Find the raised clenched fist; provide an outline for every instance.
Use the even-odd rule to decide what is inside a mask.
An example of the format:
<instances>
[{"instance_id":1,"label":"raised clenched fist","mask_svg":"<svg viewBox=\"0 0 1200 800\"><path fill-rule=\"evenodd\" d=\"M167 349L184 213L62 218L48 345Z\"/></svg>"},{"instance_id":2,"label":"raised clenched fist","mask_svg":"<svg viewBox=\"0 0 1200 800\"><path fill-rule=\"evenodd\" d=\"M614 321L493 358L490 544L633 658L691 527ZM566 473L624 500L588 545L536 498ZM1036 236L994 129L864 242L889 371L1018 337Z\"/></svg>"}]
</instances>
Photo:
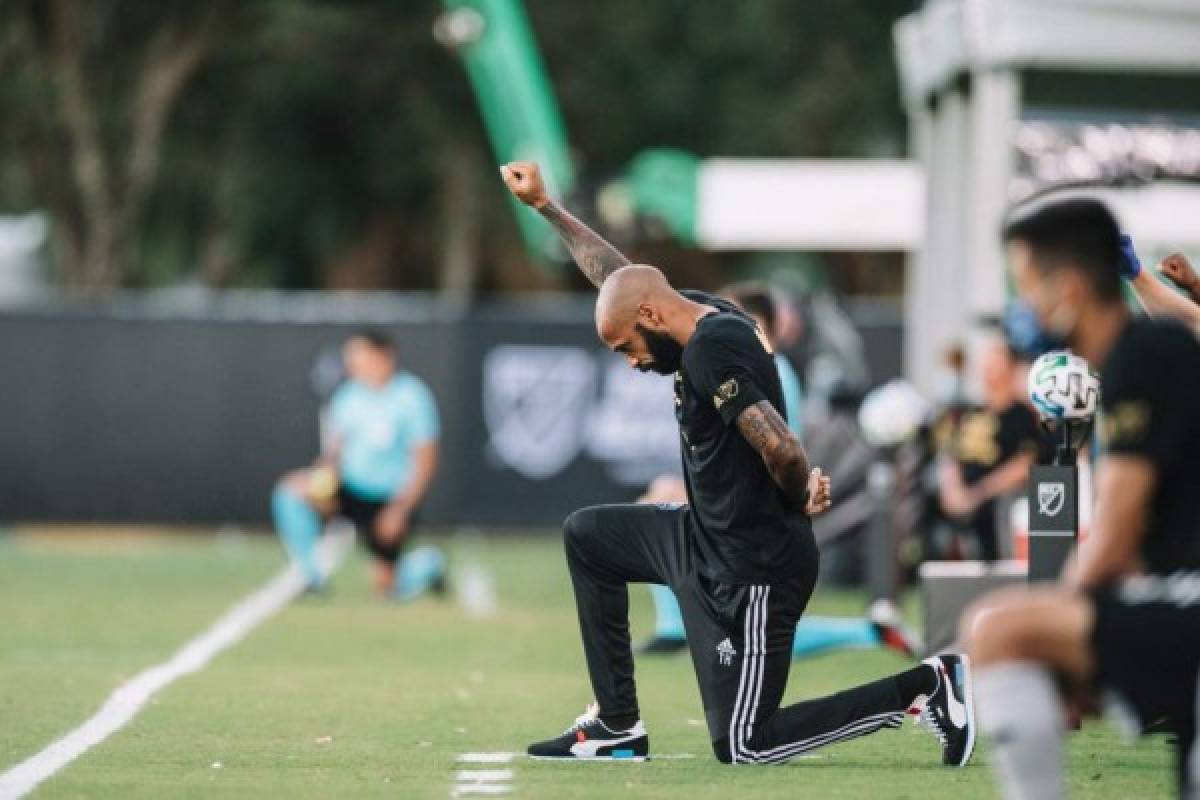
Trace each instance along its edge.
<instances>
[{"instance_id":1,"label":"raised clenched fist","mask_svg":"<svg viewBox=\"0 0 1200 800\"><path fill-rule=\"evenodd\" d=\"M509 163L501 167L501 173L506 186L521 202L535 209L542 208L549 200L538 166L532 162L517 161Z\"/></svg>"},{"instance_id":2,"label":"raised clenched fist","mask_svg":"<svg viewBox=\"0 0 1200 800\"><path fill-rule=\"evenodd\" d=\"M1200 290L1200 281L1195 270L1184 255L1178 253L1167 256L1159 266L1159 270L1178 286L1194 295Z\"/></svg>"}]
</instances>

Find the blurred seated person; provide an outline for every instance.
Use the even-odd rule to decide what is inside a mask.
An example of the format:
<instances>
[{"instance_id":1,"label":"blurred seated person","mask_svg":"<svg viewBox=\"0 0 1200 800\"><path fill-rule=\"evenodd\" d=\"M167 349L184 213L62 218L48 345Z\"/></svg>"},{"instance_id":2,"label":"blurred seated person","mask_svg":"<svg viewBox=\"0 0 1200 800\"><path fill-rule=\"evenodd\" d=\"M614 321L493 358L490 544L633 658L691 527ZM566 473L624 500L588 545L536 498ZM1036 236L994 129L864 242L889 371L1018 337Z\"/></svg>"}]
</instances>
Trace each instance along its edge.
<instances>
[{"instance_id":1,"label":"blurred seated person","mask_svg":"<svg viewBox=\"0 0 1200 800\"><path fill-rule=\"evenodd\" d=\"M888 600L879 600L871 606L866 617L849 618L805 616L798 624L793 643L793 658L809 657L831 649L889 647L911 658L923 649L913 633L906 628L897 609ZM727 287L718 293L735 304L755 320L774 356L783 391L787 424L799 438L803 431L803 396L798 376L787 357L777 350L779 310L777 293L765 284L743 283ZM678 652L686 648L686 636L678 601L669 586L649 584L655 610L655 631L653 637L638 645L638 653L663 654ZM663 475L653 480L637 502L654 504L681 505L688 503L684 483L677 475Z\"/></svg>"},{"instance_id":2,"label":"blurred seated person","mask_svg":"<svg viewBox=\"0 0 1200 800\"><path fill-rule=\"evenodd\" d=\"M953 524L944 514L939 497L938 460L963 416L972 406L967 397L967 362L965 349L961 342L954 341L944 349L933 379L933 405L929 417L912 438L900 445L896 455L897 483L896 539L901 545L905 571L909 579L916 580L920 562L940 556L946 549L946 541Z\"/></svg>"},{"instance_id":3,"label":"blurred seated person","mask_svg":"<svg viewBox=\"0 0 1200 800\"><path fill-rule=\"evenodd\" d=\"M353 524L361 542L374 557L373 585L380 595L408 601L428 590L444 587L445 558L439 549L429 546L413 549L401 557L416 513L430 486L438 461L439 419L435 399L426 385L413 374L398 369L395 345L381 332L368 330L356 333L345 342L341 355L347 379L334 391L329 408L330 431L322 453L313 466L287 473L276 486L271 501L275 527L291 559L301 571L311 592L320 592L326 580L316 560L316 544L326 519L341 515Z\"/></svg>"},{"instance_id":4,"label":"blurred seated person","mask_svg":"<svg viewBox=\"0 0 1200 800\"><path fill-rule=\"evenodd\" d=\"M989 562L999 559L997 499L1017 493L1025 487L1032 465L1050 455L1050 442L1035 413L1024 401L1026 369L1007 340L998 332L989 336L978 357L984 402L982 406L963 412L949 433L938 469L939 496L941 507L946 516L957 523L973 540L978 557Z\"/></svg>"}]
</instances>

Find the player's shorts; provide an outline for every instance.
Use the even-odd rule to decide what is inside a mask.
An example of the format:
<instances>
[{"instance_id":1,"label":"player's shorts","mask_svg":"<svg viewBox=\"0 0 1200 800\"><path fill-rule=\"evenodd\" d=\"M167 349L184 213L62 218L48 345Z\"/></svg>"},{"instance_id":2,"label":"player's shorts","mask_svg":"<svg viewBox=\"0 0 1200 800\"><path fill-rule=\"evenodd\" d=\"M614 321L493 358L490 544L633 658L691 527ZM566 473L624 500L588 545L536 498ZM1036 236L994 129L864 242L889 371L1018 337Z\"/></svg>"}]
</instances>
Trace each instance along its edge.
<instances>
[{"instance_id":1,"label":"player's shorts","mask_svg":"<svg viewBox=\"0 0 1200 800\"><path fill-rule=\"evenodd\" d=\"M387 506L387 502L366 498L356 494L343 484L338 487L336 496L338 508L338 514L351 522L355 528L360 542L378 560L393 564L398 558L404 544L404 538L392 543L383 542L376 533L375 522L382 510ZM415 519L415 514L410 519L410 526Z\"/></svg>"},{"instance_id":2,"label":"player's shorts","mask_svg":"<svg viewBox=\"0 0 1200 800\"><path fill-rule=\"evenodd\" d=\"M1091 640L1096 667L1096 685L1112 713L1138 733L1168 731L1178 735L1180 781L1190 783L1193 790L1200 787L1200 753L1192 753L1196 729L1200 664L1200 572L1178 572L1167 575L1135 576L1095 589L1090 594L1096 616Z\"/></svg>"}]
</instances>

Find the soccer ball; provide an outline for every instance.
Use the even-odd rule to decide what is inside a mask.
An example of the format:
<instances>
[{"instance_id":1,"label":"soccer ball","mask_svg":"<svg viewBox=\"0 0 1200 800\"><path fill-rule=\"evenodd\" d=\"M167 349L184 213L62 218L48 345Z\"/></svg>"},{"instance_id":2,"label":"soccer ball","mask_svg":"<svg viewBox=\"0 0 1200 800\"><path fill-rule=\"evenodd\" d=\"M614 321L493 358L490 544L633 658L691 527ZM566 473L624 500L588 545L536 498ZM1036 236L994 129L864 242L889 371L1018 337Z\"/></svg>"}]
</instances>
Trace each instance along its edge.
<instances>
[{"instance_id":1,"label":"soccer ball","mask_svg":"<svg viewBox=\"0 0 1200 800\"><path fill-rule=\"evenodd\" d=\"M1030 399L1042 418L1048 420L1078 419L1085 420L1094 417L1099 399L1100 385L1098 376L1084 359L1068 351L1063 350L1044 354L1035 361L1030 370L1028 380L1028 388Z\"/></svg>"}]
</instances>

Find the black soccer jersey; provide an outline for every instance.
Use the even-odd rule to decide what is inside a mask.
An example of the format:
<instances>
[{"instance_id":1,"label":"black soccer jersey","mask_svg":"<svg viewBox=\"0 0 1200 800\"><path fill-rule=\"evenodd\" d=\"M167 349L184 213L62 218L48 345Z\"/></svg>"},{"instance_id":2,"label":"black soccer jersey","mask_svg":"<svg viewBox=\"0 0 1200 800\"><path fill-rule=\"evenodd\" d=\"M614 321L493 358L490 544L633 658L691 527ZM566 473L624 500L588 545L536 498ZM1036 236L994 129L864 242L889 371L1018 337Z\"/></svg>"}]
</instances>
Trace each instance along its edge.
<instances>
[{"instance_id":1,"label":"black soccer jersey","mask_svg":"<svg viewBox=\"0 0 1200 800\"><path fill-rule=\"evenodd\" d=\"M952 453L961 466L964 482L972 487L1019 453L1029 453L1041 461L1048 460L1053 454L1048 437L1043 433L1033 411L1021 403L1015 402L1002 412L997 413L985 408L966 412L953 432L950 447Z\"/></svg>"},{"instance_id":2,"label":"black soccer jersey","mask_svg":"<svg viewBox=\"0 0 1200 800\"><path fill-rule=\"evenodd\" d=\"M1049 463L1053 456L1052 442L1041 429L1033 411L1018 401L998 413L986 408L966 411L951 432L948 450L960 466L966 486L974 486L1020 453L1031 454L1039 463ZM993 562L1000 557L996 499L992 498L981 504L970 516L970 528L978 539L981 559Z\"/></svg>"},{"instance_id":3,"label":"black soccer jersey","mask_svg":"<svg viewBox=\"0 0 1200 800\"><path fill-rule=\"evenodd\" d=\"M754 322L726 301L696 291L685 291L687 298L720 309L700 319L682 354L682 368L675 376L676 415L680 426L683 465L699 568L708 578L728 584L765 584L786 580L813 568L811 522L802 510L793 508L770 474L761 457L736 428L736 418L747 407L765 399L784 417L786 413L782 390L774 360Z\"/></svg>"},{"instance_id":4,"label":"black soccer jersey","mask_svg":"<svg viewBox=\"0 0 1200 800\"><path fill-rule=\"evenodd\" d=\"M1177 323L1136 320L1129 323L1119 335L1102 369L1102 412L1099 431L1102 444L1108 453L1137 455L1148 459L1156 467L1157 482L1150 504L1147 528L1140 552L1148 572L1165 573L1181 569L1200 569L1200 358L1200 344L1190 330Z\"/></svg>"}]
</instances>

